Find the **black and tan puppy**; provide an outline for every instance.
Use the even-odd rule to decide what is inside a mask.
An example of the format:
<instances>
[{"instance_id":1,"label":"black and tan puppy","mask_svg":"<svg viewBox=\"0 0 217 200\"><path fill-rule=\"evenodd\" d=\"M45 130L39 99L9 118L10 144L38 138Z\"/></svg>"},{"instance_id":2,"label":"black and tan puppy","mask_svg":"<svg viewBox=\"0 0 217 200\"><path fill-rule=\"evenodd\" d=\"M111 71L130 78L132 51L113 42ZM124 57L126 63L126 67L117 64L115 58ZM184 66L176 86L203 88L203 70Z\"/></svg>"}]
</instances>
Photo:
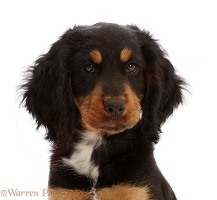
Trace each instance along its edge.
<instances>
[{"instance_id":1,"label":"black and tan puppy","mask_svg":"<svg viewBox=\"0 0 217 200\"><path fill-rule=\"evenodd\" d=\"M182 90L185 84L183 80L176 74L173 66L166 57L164 52L148 32L140 30L137 26L124 26L106 23L99 23L92 26L77 26L69 30L53 45L47 54L41 56L29 70L27 81L22 87L25 91L23 100L28 110L37 121L38 127L42 125L47 129L47 139L51 141L53 150L51 158L49 184L50 192L49 199L67 199L86 200L90 199L111 200L176 200L176 198L171 188L157 167L153 153L153 145L158 142L161 126L182 101Z\"/></svg>"}]
</instances>

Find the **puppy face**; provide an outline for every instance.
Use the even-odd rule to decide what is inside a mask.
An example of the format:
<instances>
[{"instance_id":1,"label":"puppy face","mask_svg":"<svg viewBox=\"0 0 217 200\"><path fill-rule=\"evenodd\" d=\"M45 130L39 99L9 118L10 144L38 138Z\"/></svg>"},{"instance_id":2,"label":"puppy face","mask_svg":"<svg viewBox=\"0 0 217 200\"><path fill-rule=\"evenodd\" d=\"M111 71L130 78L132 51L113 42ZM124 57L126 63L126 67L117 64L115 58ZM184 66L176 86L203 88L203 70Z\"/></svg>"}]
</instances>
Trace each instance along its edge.
<instances>
[{"instance_id":1,"label":"puppy face","mask_svg":"<svg viewBox=\"0 0 217 200\"><path fill-rule=\"evenodd\" d=\"M75 102L80 112L82 125L86 130L96 132L102 134L115 134L134 127L139 121L142 108L141 107L141 103L144 93L144 78L143 73L145 69L145 62L136 37L129 34L128 31L107 28L107 30L93 30L84 41L72 59L71 68L72 72L71 81L71 86L73 91ZM120 34L118 38L115 37L116 34Z\"/></svg>"},{"instance_id":2,"label":"puppy face","mask_svg":"<svg viewBox=\"0 0 217 200\"><path fill-rule=\"evenodd\" d=\"M30 69L28 75L26 84L23 85L24 91L24 96L23 100L28 110L36 119L38 126L43 125L48 128L47 138L57 143L72 140L74 133L82 130L87 131L95 132L99 134L115 134L137 127L146 134L148 139L155 142L158 140L161 125L173 111L182 101L182 95L181 91L184 82L181 78L177 76L173 67L169 60L165 58L165 54L158 44L148 32L141 30L135 26L122 26L114 24L99 23L92 26L79 26L69 30L55 43L52 46L48 53L40 57Z\"/></svg>"}]
</instances>

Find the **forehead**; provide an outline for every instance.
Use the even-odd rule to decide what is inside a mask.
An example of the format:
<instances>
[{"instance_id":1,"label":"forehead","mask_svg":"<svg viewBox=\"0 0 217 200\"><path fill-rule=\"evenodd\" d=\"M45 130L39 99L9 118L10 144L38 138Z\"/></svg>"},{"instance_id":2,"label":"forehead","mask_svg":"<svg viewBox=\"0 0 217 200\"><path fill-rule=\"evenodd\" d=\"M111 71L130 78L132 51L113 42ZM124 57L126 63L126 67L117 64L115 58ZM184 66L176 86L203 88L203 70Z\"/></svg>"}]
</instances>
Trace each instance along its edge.
<instances>
[{"instance_id":1,"label":"forehead","mask_svg":"<svg viewBox=\"0 0 217 200\"><path fill-rule=\"evenodd\" d=\"M131 57L131 56L136 55L140 53L140 46L137 38L134 32L129 28L124 26L110 25L104 25L97 27L88 27L84 29L79 30L81 41L79 44L78 49L87 55L88 54L94 62L98 64L103 60L101 59L106 58L110 60L114 59L118 59L123 62L127 62Z\"/></svg>"},{"instance_id":2,"label":"forehead","mask_svg":"<svg viewBox=\"0 0 217 200\"><path fill-rule=\"evenodd\" d=\"M81 31L85 32L84 37L85 35L88 37L97 39L99 42L109 45L107 46L111 46L115 43L122 44L124 44L124 42L128 42L134 43L137 41L137 37L135 35L134 30L126 26L122 26L113 24L101 24L103 25L95 26L90 26L82 30L82 28Z\"/></svg>"},{"instance_id":3,"label":"forehead","mask_svg":"<svg viewBox=\"0 0 217 200\"><path fill-rule=\"evenodd\" d=\"M89 51L89 54L92 60L97 64L101 64L103 59L103 57L102 52L98 49L93 49ZM130 48L126 47L124 47L120 52L119 57L120 61L124 62L128 62L131 59L132 55L132 50Z\"/></svg>"}]
</instances>

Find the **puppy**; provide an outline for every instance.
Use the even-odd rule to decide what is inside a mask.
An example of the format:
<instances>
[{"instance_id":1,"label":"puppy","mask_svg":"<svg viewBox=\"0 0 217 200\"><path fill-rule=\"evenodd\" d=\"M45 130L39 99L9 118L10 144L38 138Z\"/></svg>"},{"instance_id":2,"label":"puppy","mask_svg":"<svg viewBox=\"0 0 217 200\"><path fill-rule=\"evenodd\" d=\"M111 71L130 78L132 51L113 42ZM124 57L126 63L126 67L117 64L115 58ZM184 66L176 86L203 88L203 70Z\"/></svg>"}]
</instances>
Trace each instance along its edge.
<instances>
[{"instance_id":1,"label":"puppy","mask_svg":"<svg viewBox=\"0 0 217 200\"><path fill-rule=\"evenodd\" d=\"M37 122L38 127L42 126L46 127L47 133L46 139L50 141L53 149L50 164L49 187L49 200L63 199L90 200L88 199L109 200L176 200L175 194L159 170L155 161L153 150L154 143L158 142L162 124L183 101L182 90L186 83L176 74L173 66L167 58L165 52L147 31L140 30L137 26L131 25L125 26L107 23L99 23L91 26L77 26L65 32L58 41L54 43L48 52L40 57L29 69L26 81L22 87L24 91L23 100L25 106Z\"/></svg>"}]
</instances>

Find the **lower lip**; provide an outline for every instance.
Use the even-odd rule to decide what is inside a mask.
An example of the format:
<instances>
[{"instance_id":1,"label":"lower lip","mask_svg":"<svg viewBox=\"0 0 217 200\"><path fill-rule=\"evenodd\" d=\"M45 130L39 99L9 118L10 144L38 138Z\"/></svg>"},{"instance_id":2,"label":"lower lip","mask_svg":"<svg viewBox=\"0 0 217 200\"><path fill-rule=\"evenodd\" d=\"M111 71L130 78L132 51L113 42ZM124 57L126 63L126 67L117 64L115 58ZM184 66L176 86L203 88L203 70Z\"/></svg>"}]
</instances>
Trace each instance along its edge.
<instances>
[{"instance_id":1,"label":"lower lip","mask_svg":"<svg viewBox=\"0 0 217 200\"><path fill-rule=\"evenodd\" d=\"M120 130L125 129L125 126L124 126L120 124L117 124L113 123L115 124L110 124L106 126L98 127L100 129L109 130L113 131L111 130Z\"/></svg>"}]
</instances>

